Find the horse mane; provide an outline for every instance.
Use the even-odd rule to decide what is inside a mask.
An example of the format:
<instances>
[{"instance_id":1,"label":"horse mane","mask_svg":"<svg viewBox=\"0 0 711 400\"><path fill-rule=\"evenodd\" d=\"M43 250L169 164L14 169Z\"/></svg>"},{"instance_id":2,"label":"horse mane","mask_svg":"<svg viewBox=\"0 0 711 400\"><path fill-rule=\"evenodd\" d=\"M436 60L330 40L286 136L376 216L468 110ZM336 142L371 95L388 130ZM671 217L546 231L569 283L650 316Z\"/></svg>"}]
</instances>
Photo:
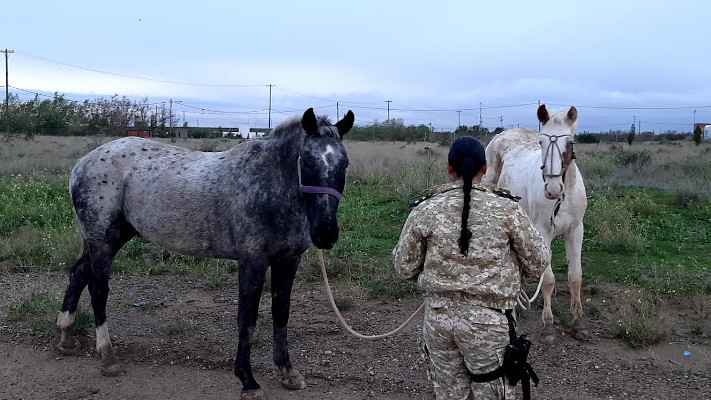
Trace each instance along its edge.
<instances>
[{"instance_id":1,"label":"horse mane","mask_svg":"<svg viewBox=\"0 0 711 400\"><path fill-rule=\"evenodd\" d=\"M296 116L281 123L273 129L267 137L272 138L283 139L288 138L294 135L300 134L301 130L301 116ZM317 116L317 121L319 129L319 133L323 136L332 136L339 137L338 131L330 121L328 117L324 115L325 116ZM321 129L326 128L328 129Z\"/></svg>"},{"instance_id":2,"label":"horse mane","mask_svg":"<svg viewBox=\"0 0 711 400\"><path fill-rule=\"evenodd\" d=\"M552 125L563 126L567 125L567 113L568 111L564 109L552 111L549 114L550 119L546 125ZM573 132L577 132L577 119L573 123L571 127Z\"/></svg>"}]
</instances>

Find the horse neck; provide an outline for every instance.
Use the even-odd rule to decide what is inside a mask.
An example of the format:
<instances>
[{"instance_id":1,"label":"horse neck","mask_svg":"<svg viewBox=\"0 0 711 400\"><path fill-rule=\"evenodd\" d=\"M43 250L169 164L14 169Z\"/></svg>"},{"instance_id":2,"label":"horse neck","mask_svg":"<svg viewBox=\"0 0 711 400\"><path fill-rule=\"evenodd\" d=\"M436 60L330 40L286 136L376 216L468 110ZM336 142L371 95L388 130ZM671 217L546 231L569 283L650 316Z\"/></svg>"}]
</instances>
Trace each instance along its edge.
<instances>
[{"instance_id":1,"label":"horse neck","mask_svg":"<svg viewBox=\"0 0 711 400\"><path fill-rule=\"evenodd\" d=\"M293 183L294 187L298 187L298 177L299 159L302 143L302 135L291 135L287 137L271 139L264 150L271 152L269 159L269 165L267 167L272 169L272 174L281 174L284 180L289 183ZM286 184L287 187L292 185Z\"/></svg>"}]
</instances>

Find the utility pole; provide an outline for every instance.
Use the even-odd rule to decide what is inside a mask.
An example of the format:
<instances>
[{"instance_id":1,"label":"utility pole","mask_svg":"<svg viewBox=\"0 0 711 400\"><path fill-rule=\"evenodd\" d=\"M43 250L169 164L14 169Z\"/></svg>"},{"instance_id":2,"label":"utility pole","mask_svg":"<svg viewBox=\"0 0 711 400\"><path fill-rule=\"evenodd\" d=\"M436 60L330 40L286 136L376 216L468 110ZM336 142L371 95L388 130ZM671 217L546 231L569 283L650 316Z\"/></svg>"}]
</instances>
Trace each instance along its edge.
<instances>
[{"instance_id":1,"label":"utility pole","mask_svg":"<svg viewBox=\"0 0 711 400\"><path fill-rule=\"evenodd\" d=\"M503 122L504 116L500 116L499 118L500 120L500 124L502 125L500 125L503 130Z\"/></svg>"},{"instance_id":2,"label":"utility pole","mask_svg":"<svg viewBox=\"0 0 711 400\"><path fill-rule=\"evenodd\" d=\"M693 121L692 134L696 126L695 120L696 114L696 109L694 109L693 116Z\"/></svg>"},{"instance_id":3,"label":"utility pole","mask_svg":"<svg viewBox=\"0 0 711 400\"><path fill-rule=\"evenodd\" d=\"M336 102L337 110L337 116L336 120L338 121L340 119L339 106L339 102Z\"/></svg>"},{"instance_id":4,"label":"utility pole","mask_svg":"<svg viewBox=\"0 0 711 400\"><path fill-rule=\"evenodd\" d=\"M6 131L9 135L9 80L8 60L9 54L14 53L14 50L8 50L7 48L4 50L0 50L0 52L5 54L5 67L6 72L5 76L6 80L5 84L6 92L6 99L5 104L6 110L5 114L6 124Z\"/></svg>"},{"instance_id":5,"label":"utility pole","mask_svg":"<svg viewBox=\"0 0 711 400\"><path fill-rule=\"evenodd\" d=\"M390 118L389 114L390 112L390 103L393 101L389 100L384 101L387 103L388 103L387 106L387 119L389 122Z\"/></svg>"},{"instance_id":6,"label":"utility pole","mask_svg":"<svg viewBox=\"0 0 711 400\"><path fill-rule=\"evenodd\" d=\"M480 102L479 109L479 129L481 133L483 123L482 116L482 102Z\"/></svg>"},{"instance_id":7,"label":"utility pole","mask_svg":"<svg viewBox=\"0 0 711 400\"><path fill-rule=\"evenodd\" d=\"M457 110L458 116L458 128L461 127L461 111L459 110Z\"/></svg>"},{"instance_id":8,"label":"utility pole","mask_svg":"<svg viewBox=\"0 0 711 400\"><path fill-rule=\"evenodd\" d=\"M638 126L637 133L640 134L641 134L641 120L638 121Z\"/></svg>"},{"instance_id":9,"label":"utility pole","mask_svg":"<svg viewBox=\"0 0 711 400\"><path fill-rule=\"evenodd\" d=\"M276 85L270 84L266 85L269 87L269 109L268 126L268 130L271 131L271 121L272 101L272 87Z\"/></svg>"},{"instance_id":10,"label":"utility pole","mask_svg":"<svg viewBox=\"0 0 711 400\"><path fill-rule=\"evenodd\" d=\"M171 139L171 141L175 141L175 138L173 124L173 120L172 107L173 103L182 103L182 100L174 101L171 97L170 101L169 116L169 127Z\"/></svg>"},{"instance_id":11,"label":"utility pole","mask_svg":"<svg viewBox=\"0 0 711 400\"><path fill-rule=\"evenodd\" d=\"M172 107L173 101L171 97L170 101L169 114L169 129L171 140L171 141L175 141L173 126L172 117Z\"/></svg>"}]
</instances>

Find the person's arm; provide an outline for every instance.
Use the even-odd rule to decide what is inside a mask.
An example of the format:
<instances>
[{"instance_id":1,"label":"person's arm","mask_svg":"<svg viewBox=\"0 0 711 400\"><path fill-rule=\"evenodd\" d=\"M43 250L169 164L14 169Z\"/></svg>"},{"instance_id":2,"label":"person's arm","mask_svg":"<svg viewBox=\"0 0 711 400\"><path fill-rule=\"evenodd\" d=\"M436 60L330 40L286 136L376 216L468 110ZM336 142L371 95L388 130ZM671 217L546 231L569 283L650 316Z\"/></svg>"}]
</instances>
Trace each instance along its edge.
<instances>
[{"instance_id":1,"label":"person's arm","mask_svg":"<svg viewBox=\"0 0 711 400\"><path fill-rule=\"evenodd\" d=\"M392 253L396 273L403 278L416 281L424 265L426 250L426 237L421 226L417 226L422 224L421 219L417 210L413 210L408 217L402 229L399 241Z\"/></svg>"},{"instance_id":2,"label":"person's arm","mask_svg":"<svg viewBox=\"0 0 711 400\"><path fill-rule=\"evenodd\" d=\"M545 240L519 206L517 204L512 215L512 225L509 233L511 240L511 245L520 266L522 275L528 276L539 277L542 273L551 263L551 250Z\"/></svg>"}]
</instances>

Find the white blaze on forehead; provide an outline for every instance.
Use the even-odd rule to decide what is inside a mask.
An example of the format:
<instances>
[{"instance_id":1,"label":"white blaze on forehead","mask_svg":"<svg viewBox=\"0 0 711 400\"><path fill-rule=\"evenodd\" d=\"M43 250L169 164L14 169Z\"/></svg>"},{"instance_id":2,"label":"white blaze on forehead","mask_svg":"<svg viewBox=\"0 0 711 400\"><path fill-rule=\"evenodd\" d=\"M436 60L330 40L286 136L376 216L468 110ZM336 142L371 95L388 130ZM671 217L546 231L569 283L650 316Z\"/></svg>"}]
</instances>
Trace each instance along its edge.
<instances>
[{"instance_id":1,"label":"white blaze on forehead","mask_svg":"<svg viewBox=\"0 0 711 400\"><path fill-rule=\"evenodd\" d=\"M335 151L333 147L334 146L328 145L327 144L325 152L321 155L323 161L326 166L329 167L328 157L326 157L330 154L335 154Z\"/></svg>"}]
</instances>

